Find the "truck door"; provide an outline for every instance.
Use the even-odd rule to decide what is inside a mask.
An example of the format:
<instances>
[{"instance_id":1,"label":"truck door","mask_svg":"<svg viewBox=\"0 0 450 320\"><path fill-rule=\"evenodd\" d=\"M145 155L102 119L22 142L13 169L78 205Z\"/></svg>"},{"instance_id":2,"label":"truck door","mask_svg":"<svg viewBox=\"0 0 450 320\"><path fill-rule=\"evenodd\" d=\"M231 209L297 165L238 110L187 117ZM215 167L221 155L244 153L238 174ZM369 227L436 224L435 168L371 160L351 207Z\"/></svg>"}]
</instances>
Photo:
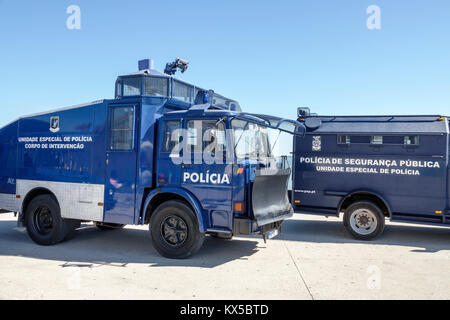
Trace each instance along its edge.
<instances>
[{"instance_id":1,"label":"truck door","mask_svg":"<svg viewBox=\"0 0 450 320\"><path fill-rule=\"evenodd\" d=\"M202 120L190 119L185 121L185 126L187 130L187 149L191 150L189 158L183 155L183 159L189 159L190 161L184 161L181 167L181 183L183 187L193 193L199 200L203 208L209 212L212 227L220 229L230 229L232 225L232 207L231 203L232 193L232 173L233 163L226 164L226 147L225 122L218 119L208 119Z\"/></svg>"},{"instance_id":2,"label":"truck door","mask_svg":"<svg viewBox=\"0 0 450 320\"><path fill-rule=\"evenodd\" d=\"M108 119L106 139L106 170L105 193L105 205L104 222L124 224L132 224L134 220L136 168L137 155L136 136L136 105L109 105L108 112Z\"/></svg>"}]
</instances>

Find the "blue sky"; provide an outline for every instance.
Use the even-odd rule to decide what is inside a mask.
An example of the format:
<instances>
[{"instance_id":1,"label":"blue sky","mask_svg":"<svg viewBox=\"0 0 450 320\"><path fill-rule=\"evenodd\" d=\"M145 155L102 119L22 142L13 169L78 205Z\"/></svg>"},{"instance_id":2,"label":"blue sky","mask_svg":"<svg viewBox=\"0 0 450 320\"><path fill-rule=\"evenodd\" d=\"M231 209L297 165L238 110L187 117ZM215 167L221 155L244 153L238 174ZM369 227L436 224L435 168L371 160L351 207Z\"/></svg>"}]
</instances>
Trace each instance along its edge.
<instances>
[{"instance_id":1,"label":"blue sky","mask_svg":"<svg viewBox=\"0 0 450 320\"><path fill-rule=\"evenodd\" d=\"M190 68L180 78L238 100L246 111L295 118L297 106L308 106L320 114L450 114L450 1L359 0L273 1L148 1L101 1L97 0L41 1L0 0L0 58L1 126L21 115L111 97L116 76L137 71L137 60L144 58L154 58L156 69L163 70L166 63L179 56L190 61ZM81 30L68 30L66 8L73 3L81 8ZM381 10L381 30L369 30L366 26L368 5L378 5Z\"/></svg>"}]
</instances>

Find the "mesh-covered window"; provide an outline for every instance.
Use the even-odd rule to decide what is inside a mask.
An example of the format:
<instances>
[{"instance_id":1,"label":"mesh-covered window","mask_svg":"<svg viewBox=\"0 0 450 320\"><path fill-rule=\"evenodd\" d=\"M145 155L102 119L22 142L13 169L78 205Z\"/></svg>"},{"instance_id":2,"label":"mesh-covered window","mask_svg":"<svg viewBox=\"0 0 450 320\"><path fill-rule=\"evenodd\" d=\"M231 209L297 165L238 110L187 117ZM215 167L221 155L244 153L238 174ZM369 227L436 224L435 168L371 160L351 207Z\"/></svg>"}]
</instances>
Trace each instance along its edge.
<instances>
[{"instance_id":1,"label":"mesh-covered window","mask_svg":"<svg viewBox=\"0 0 450 320\"><path fill-rule=\"evenodd\" d=\"M371 141L371 137L369 136L360 136L354 135L356 136L350 136L350 143L365 143L369 144Z\"/></svg>"},{"instance_id":2,"label":"mesh-covered window","mask_svg":"<svg viewBox=\"0 0 450 320\"><path fill-rule=\"evenodd\" d=\"M137 96L141 95L141 78L130 78L126 79L123 79L123 96Z\"/></svg>"},{"instance_id":3,"label":"mesh-covered window","mask_svg":"<svg viewBox=\"0 0 450 320\"><path fill-rule=\"evenodd\" d=\"M383 136L373 136L371 137L371 141L370 143L374 145L379 145L383 144Z\"/></svg>"},{"instance_id":4,"label":"mesh-covered window","mask_svg":"<svg viewBox=\"0 0 450 320\"><path fill-rule=\"evenodd\" d=\"M339 135L341 136L338 136L338 144L350 144L350 136L343 135Z\"/></svg>"},{"instance_id":5,"label":"mesh-covered window","mask_svg":"<svg viewBox=\"0 0 450 320\"><path fill-rule=\"evenodd\" d=\"M191 102L192 98L191 97L191 86L185 84L178 81L173 81L173 98L187 102Z\"/></svg>"},{"instance_id":6,"label":"mesh-covered window","mask_svg":"<svg viewBox=\"0 0 450 320\"><path fill-rule=\"evenodd\" d=\"M383 144L387 144L400 145L404 144L404 137L402 136L384 136L383 139Z\"/></svg>"},{"instance_id":7,"label":"mesh-covered window","mask_svg":"<svg viewBox=\"0 0 450 320\"><path fill-rule=\"evenodd\" d=\"M404 139L404 144L407 145L419 145L419 136L405 136Z\"/></svg>"},{"instance_id":8,"label":"mesh-covered window","mask_svg":"<svg viewBox=\"0 0 450 320\"><path fill-rule=\"evenodd\" d=\"M163 141L162 152L172 152L179 141L179 134L180 126L180 121L176 120L176 121L165 121L164 137ZM177 133L178 131L178 135L176 135Z\"/></svg>"},{"instance_id":9,"label":"mesh-covered window","mask_svg":"<svg viewBox=\"0 0 450 320\"><path fill-rule=\"evenodd\" d=\"M120 96L122 96L122 83L120 80L116 82L116 98Z\"/></svg>"},{"instance_id":10,"label":"mesh-covered window","mask_svg":"<svg viewBox=\"0 0 450 320\"><path fill-rule=\"evenodd\" d=\"M129 106L127 107L116 107L112 109L111 116L111 131L110 146L110 150L133 150L134 112L134 107Z\"/></svg>"},{"instance_id":11,"label":"mesh-covered window","mask_svg":"<svg viewBox=\"0 0 450 320\"><path fill-rule=\"evenodd\" d=\"M144 95L149 96L154 96L158 97L163 96L167 96L168 88L168 79L166 78L160 78L154 77L156 78L145 78L145 80Z\"/></svg>"}]
</instances>

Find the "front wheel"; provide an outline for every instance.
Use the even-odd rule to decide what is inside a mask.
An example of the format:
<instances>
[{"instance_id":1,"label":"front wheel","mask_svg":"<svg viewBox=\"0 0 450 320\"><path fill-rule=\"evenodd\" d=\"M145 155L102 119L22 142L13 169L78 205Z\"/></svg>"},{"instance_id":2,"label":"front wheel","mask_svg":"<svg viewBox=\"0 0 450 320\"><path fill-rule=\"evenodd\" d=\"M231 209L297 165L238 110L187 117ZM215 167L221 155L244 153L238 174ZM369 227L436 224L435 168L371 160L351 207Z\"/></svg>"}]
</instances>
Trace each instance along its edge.
<instances>
[{"instance_id":1,"label":"front wheel","mask_svg":"<svg viewBox=\"0 0 450 320\"><path fill-rule=\"evenodd\" d=\"M199 232L199 227L196 215L190 207L181 201L171 200L160 205L151 216L150 225L150 231L154 246L159 253L164 256L169 258L180 259L186 258L192 255L198 251L202 245L204 240L204 233Z\"/></svg>"},{"instance_id":2,"label":"front wheel","mask_svg":"<svg viewBox=\"0 0 450 320\"><path fill-rule=\"evenodd\" d=\"M379 207L374 203L367 201L361 201L351 204L346 210L344 216L344 225L349 233L355 238L359 240L370 240L375 238L383 232L385 224L385 216Z\"/></svg>"}]
</instances>

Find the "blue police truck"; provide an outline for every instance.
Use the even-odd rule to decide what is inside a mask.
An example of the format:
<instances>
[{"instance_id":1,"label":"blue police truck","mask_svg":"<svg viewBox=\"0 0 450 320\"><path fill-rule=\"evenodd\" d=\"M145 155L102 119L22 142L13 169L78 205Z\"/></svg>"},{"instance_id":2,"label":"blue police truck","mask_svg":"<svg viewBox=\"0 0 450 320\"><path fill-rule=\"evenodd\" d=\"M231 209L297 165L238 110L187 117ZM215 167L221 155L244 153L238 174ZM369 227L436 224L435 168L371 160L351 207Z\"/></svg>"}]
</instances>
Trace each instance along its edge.
<instances>
[{"instance_id":1,"label":"blue police truck","mask_svg":"<svg viewBox=\"0 0 450 320\"><path fill-rule=\"evenodd\" d=\"M238 234L262 234L265 239L276 235L284 219L293 215L293 209L286 193L290 170L270 165L271 151L267 128L286 130L287 124L292 124L293 132L303 127L293 121L243 113L236 101L177 79L172 76L177 69L186 70L187 62L178 58L174 63L168 64L164 73L153 70L151 60L139 61L139 72L118 77L115 86L115 99L103 100L22 117L0 129L0 204L1 212L18 212L18 224L25 227L32 240L41 245L53 245L71 237L82 222L92 221L101 229L121 228L128 224L140 225L149 224L153 244L160 254L172 258L185 258L196 252L202 245L206 233L221 238L229 238ZM208 162L201 158L206 154L215 161Z\"/></svg>"},{"instance_id":2,"label":"blue police truck","mask_svg":"<svg viewBox=\"0 0 450 320\"><path fill-rule=\"evenodd\" d=\"M343 212L343 221L348 232L357 239L366 240L372 239L383 232L386 217L394 221L450 225L449 156L449 118L437 115L425 116L320 116L310 113L309 108L298 108L298 118L306 127L306 135L294 137L293 178L292 200L295 212L339 216Z\"/></svg>"}]
</instances>

